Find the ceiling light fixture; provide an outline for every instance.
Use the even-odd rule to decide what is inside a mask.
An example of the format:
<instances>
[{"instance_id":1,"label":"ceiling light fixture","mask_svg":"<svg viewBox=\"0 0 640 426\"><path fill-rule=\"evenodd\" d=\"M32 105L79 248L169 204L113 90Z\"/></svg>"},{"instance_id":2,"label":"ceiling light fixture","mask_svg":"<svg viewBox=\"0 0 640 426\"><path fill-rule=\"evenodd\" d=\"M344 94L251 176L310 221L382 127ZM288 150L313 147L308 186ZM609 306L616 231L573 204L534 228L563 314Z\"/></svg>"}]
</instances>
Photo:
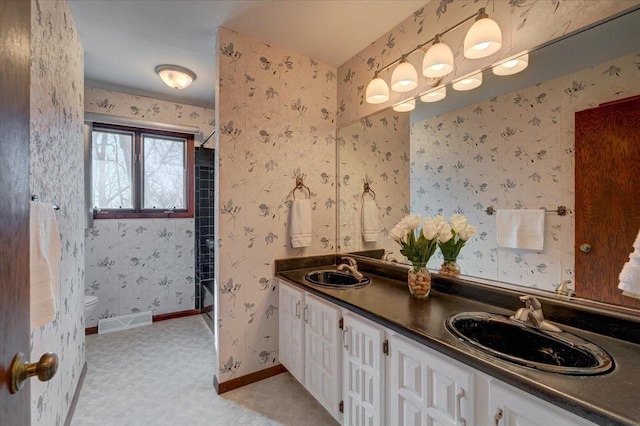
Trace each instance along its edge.
<instances>
[{"instance_id":1,"label":"ceiling light fixture","mask_svg":"<svg viewBox=\"0 0 640 426\"><path fill-rule=\"evenodd\" d=\"M429 103L440 101L446 97L446 86L443 86L424 93L420 97L420 101Z\"/></svg>"},{"instance_id":2,"label":"ceiling light fixture","mask_svg":"<svg viewBox=\"0 0 640 426\"><path fill-rule=\"evenodd\" d=\"M450 73L454 67L454 58L453 53L450 47L440 41L440 36L436 35L433 45L428 49L424 57L423 64L423 76L431 78L435 78L444 76Z\"/></svg>"},{"instance_id":3,"label":"ceiling light fixture","mask_svg":"<svg viewBox=\"0 0 640 426\"><path fill-rule=\"evenodd\" d=\"M528 67L529 57L528 52L525 51L505 59L496 64L492 68L492 70L495 75L502 76L512 75L522 71Z\"/></svg>"},{"instance_id":4,"label":"ceiling light fixture","mask_svg":"<svg viewBox=\"0 0 640 426\"><path fill-rule=\"evenodd\" d=\"M418 87L418 79L417 72L411 63L406 60L408 56L419 50L425 51L426 46L433 43L425 53L422 66L423 75L427 78L426 85L433 87L440 83L442 77L452 72L455 66L453 54L449 46L441 41L442 36L475 18L475 21L467 33L464 40L464 57L471 59L483 58L498 51L502 45L502 35L499 25L489 18L484 8L480 8L477 12L454 25L437 34L431 39L413 49L399 58L375 71L373 80L368 84L365 95L366 103L377 104L386 102L390 99L387 84L379 75L386 70L397 64L391 76L391 90L398 92L408 92ZM480 85L483 77L479 75Z\"/></svg>"},{"instance_id":5,"label":"ceiling light fixture","mask_svg":"<svg viewBox=\"0 0 640 426\"><path fill-rule=\"evenodd\" d=\"M166 85L172 88L179 89L183 89L189 86L196 78L196 74L187 68L176 65L164 64L156 66L155 71Z\"/></svg>"},{"instance_id":6,"label":"ceiling light fixture","mask_svg":"<svg viewBox=\"0 0 640 426\"><path fill-rule=\"evenodd\" d=\"M368 103L373 104L377 104L386 102L390 99L389 92L389 88L387 84L383 79L379 77L377 72L376 72L372 81L368 85L366 91L365 98Z\"/></svg>"},{"instance_id":7,"label":"ceiling light fixture","mask_svg":"<svg viewBox=\"0 0 640 426\"><path fill-rule=\"evenodd\" d=\"M415 89L418 85L418 75L414 66L410 63L406 61L406 55L403 55L398 66L395 69L392 74L391 87L395 92L407 92Z\"/></svg>"},{"instance_id":8,"label":"ceiling light fixture","mask_svg":"<svg viewBox=\"0 0 640 426\"><path fill-rule=\"evenodd\" d=\"M416 102L415 99L410 99L401 102L393 106L393 110L399 112L408 112L414 110L416 106Z\"/></svg>"},{"instance_id":9,"label":"ceiling light fixture","mask_svg":"<svg viewBox=\"0 0 640 426\"><path fill-rule=\"evenodd\" d=\"M498 51L502 45L502 37L500 27L496 22L489 18L485 11L485 8L480 8L475 22L466 34L464 41L464 57L471 59L477 59L487 57Z\"/></svg>"},{"instance_id":10,"label":"ceiling light fixture","mask_svg":"<svg viewBox=\"0 0 640 426\"><path fill-rule=\"evenodd\" d=\"M454 90L461 91L466 91L474 89L480 86L483 80L481 71L474 71L474 72L453 81L452 86Z\"/></svg>"}]
</instances>

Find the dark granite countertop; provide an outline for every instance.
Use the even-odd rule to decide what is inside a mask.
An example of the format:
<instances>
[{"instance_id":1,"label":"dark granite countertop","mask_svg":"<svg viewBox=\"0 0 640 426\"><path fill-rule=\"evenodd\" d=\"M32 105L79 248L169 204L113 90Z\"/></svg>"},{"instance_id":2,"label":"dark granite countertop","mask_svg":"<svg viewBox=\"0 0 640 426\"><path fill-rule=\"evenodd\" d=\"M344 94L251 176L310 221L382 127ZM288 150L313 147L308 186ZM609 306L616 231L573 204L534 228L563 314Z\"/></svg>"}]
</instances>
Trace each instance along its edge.
<instances>
[{"instance_id":1,"label":"dark granite countertop","mask_svg":"<svg viewBox=\"0 0 640 426\"><path fill-rule=\"evenodd\" d=\"M459 312L478 311L512 315L513 310L447 293L433 288L428 299L417 299L410 296L405 282L365 272L373 280L370 286L357 289L331 289L307 283L304 279L305 273L321 269L316 261L312 267L301 269L278 268L276 275L309 292L376 322L415 341L430 347L452 358L600 425L640 425L640 398L637 392L640 385L640 345L631 342L560 324L561 328L589 340L605 349L614 359L615 367L612 372L597 376L571 376L539 371L500 360L473 349L458 340L447 331L444 324L448 317ZM325 268L336 268L331 262L327 262ZM497 296L493 304L501 299Z\"/></svg>"}]
</instances>

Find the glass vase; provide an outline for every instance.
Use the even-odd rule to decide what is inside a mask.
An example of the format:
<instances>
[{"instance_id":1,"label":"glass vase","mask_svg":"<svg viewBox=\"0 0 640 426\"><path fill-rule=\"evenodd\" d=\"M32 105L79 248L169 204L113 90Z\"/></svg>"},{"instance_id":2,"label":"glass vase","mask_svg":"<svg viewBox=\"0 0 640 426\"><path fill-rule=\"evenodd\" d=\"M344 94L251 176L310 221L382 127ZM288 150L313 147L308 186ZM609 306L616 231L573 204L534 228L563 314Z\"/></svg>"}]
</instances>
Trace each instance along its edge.
<instances>
[{"instance_id":1,"label":"glass vase","mask_svg":"<svg viewBox=\"0 0 640 426\"><path fill-rule=\"evenodd\" d=\"M451 277L458 277L460 273L460 269L455 258L449 259L445 258L439 270L439 274L444 276Z\"/></svg>"},{"instance_id":2,"label":"glass vase","mask_svg":"<svg viewBox=\"0 0 640 426\"><path fill-rule=\"evenodd\" d=\"M411 295L417 298L425 298L429 295L431 288L431 275L429 271L426 267L426 265L415 265L408 271L408 284Z\"/></svg>"}]
</instances>

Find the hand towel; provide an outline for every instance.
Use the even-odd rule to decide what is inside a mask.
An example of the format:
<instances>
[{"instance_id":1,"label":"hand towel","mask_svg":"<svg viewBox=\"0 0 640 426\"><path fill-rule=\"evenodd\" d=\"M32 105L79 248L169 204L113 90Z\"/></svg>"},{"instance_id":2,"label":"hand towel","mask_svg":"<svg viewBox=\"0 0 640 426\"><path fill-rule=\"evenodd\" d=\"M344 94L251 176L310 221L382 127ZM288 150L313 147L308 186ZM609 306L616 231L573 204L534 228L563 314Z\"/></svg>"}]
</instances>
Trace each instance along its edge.
<instances>
[{"instance_id":1,"label":"hand towel","mask_svg":"<svg viewBox=\"0 0 640 426\"><path fill-rule=\"evenodd\" d=\"M293 248L307 247L311 245L312 237L311 204L309 199L299 199L293 201L291 209L290 226L291 243Z\"/></svg>"},{"instance_id":2,"label":"hand towel","mask_svg":"<svg viewBox=\"0 0 640 426\"><path fill-rule=\"evenodd\" d=\"M542 209L530 210L519 209L521 210L497 210L497 238L499 247L536 250L541 251L544 247L544 234L545 210Z\"/></svg>"},{"instance_id":3,"label":"hand towel","mask_svg":"<svg viewBox=\"0 0 640 426\"><path fill-rule=\"evenodd\" d=\"M58 271L61 255L61 247L60 236L52 204L30 202L30 321L32 330L55 320L59 292L58 287Z\"/></svg>"},{"instance_id":4,"label":"hand towel","mask_svg":"<svg viewBox=\"0 0 640 426\"><path fill-rule=\"evenodd\" d=\"M365 200L362 205L362 234L365 242L374 242L378 241L379 234L378 213L378 207L375 200Z\"/></svg>"},{"instance_id":5,"label":"hand towel","mask_svg":"<svg viewBox=\"0 0 640 426\"><path fill-rule=\"evenodd\" d=\"M629 297L637 297L636 295L640 294L640 231L634 245L634 249L630 255L628 260L625 264L619 276L619 283L618 288L623 291L623 294L630 293Z\"/></svg>"}]
</instances>

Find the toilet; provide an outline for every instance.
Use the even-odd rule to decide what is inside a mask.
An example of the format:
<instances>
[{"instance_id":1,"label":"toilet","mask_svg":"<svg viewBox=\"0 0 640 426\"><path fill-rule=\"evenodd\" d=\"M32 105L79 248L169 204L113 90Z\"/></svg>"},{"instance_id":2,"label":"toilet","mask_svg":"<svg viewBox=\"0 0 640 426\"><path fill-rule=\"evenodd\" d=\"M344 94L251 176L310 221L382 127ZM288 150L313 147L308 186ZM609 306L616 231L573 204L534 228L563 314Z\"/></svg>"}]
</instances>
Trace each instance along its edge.
<instances>
[{"instance_id":1,"label":"toilet","mask_svg":"<svg viewBox=\"0 0 640 426\"><path fill-rule=\"evenodd\" d=\"M85 319L89 319L97 306L98 302L98 297L96 296L85 294L84 307L85 315Z\"/></svg>"}]
</instances>

